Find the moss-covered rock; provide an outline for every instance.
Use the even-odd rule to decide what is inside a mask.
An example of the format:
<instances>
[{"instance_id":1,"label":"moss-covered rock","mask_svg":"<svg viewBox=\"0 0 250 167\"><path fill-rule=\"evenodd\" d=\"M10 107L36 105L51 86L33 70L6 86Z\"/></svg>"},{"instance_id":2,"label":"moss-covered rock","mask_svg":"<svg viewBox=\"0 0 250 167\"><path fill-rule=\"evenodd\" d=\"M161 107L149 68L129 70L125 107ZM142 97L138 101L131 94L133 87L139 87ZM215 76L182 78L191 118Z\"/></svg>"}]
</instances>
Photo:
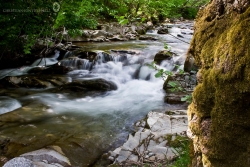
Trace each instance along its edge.
<instances>
[{"instance_id":1,"label":"moss-covered rock","mask_svg":"<svg viewBox=\"0 0 250 167\"><path fill-rule=\"evenodd\" d=\"M188 54L189 57L194 57L195 63L200 67L199 76L199 83L193 94L193 102L189 107L188 116L189 114L189 126L194 144L194 158L192 166L235 167L245 167L250 166L250 84L250 28L250 2L246 0L239 1L235 0L212 0L208 6L199 12L196 20L194 37L192 40Z\"/></svg>"}]
</instances>

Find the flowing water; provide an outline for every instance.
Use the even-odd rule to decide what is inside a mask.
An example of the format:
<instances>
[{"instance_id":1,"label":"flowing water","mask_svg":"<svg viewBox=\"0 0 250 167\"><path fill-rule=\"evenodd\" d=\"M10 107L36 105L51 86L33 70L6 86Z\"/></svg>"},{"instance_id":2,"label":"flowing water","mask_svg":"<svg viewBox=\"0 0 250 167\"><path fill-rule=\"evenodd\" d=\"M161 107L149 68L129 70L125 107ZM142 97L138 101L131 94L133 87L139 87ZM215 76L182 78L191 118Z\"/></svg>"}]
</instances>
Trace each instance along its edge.
<instances>
[{"instance_id":1,"label":"flowing water","mask_svg":"<svg viewBox=\"0 0 250 167\"><path fill-rule=\"evenodd\" d=\"M98 60L95 65L87 60L82 60L81 66L74 60L66 59L70 53L65 54L65 58L60 64L74 66L75 70L68 73L65 77L69 80L82 80L94 78L103 78L107 80L112 81L118 86L117 90L107 92L98 96L94 95L85 96L78 92L74 93L52 93L47 90L35 89L9 89L0 91L0 115L0 125L1 129L0 134L0 140L8 146L8 150L0 151L0 153L6 156L11 157L17 156L23 153L51 145L57 145L61 147L74 166L94 166L103 153L121 144L126 140L128 133L133 132L133 124L138 120L144 118L147 113L152 110L162 110L173 106L167 104L163 101L165 93L162 88L164 81L154 77L155 71L149 68L146 64L152 62L155 54L164 48L163 41L167 41L173 52L176 52L180 56L174 57L174 62L183 63L188 44L180 41L168 35L162 35L160 36L155 33L149 33L149 35L156 36L161 39L158 41L140 41L97 43L76 43L77 45L82 46L83 50L98 52ZM8 75L17 75L25 73L27 70L37 65L35 61L32 66L16 70L4 70L0 71L1 75L8 73ZM174 68L173 62L164 61L161 67L170 70ZM46 64L57 62L58 53L56 52L54 57L46 60ZM119 53L111 50L128 50L134 52L124 53ZM180 29L176 28L171 28L172 34L179 33ZM184 39L188 41L192 38L188 36ZM103 51L112 55L108 57ZM6 113L8 110L13 112Z\"/></svg>"}]
</instances>

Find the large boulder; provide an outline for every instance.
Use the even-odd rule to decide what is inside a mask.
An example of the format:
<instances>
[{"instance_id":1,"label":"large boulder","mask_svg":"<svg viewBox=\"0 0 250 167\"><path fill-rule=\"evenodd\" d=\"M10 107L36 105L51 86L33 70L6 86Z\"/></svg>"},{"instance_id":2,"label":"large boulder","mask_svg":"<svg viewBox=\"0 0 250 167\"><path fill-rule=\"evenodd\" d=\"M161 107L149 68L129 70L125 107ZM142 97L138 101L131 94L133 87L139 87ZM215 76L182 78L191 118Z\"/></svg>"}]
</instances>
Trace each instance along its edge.
<instances>
[{"instance_id":1,"label":"large boulder","mask_svg":"<svg viewBox=\"0 0 250 167\"><path fill-rule=\"evenodd\" d=\"M250 166L249 149L250 151L250 94L250 43L248 42L250 39L250 0L211 0L207 7L202 10L198 13L195 25L195 33L189 49L188 54L194 58L196 64L201 68L197 75L199 83L193 93L193 101L188 110L189 128L189 137L193 140L194 148L192 167L246 167Z\"/></svg>"},{"instance_id":2,"label":"large boulder","mask_svg":"<svg viewBox=\"0 0 250 167\"><path fill-rule=\"evenodd\" d=\"M116 90L117 88L116 84L110 81L109 81L102 79L93 79L89 80L82 80L74 81L70 83L63 85L57 89L62 90L79 91L83 92L92 91L107 91Z\"/></svg>"}]
</instances>

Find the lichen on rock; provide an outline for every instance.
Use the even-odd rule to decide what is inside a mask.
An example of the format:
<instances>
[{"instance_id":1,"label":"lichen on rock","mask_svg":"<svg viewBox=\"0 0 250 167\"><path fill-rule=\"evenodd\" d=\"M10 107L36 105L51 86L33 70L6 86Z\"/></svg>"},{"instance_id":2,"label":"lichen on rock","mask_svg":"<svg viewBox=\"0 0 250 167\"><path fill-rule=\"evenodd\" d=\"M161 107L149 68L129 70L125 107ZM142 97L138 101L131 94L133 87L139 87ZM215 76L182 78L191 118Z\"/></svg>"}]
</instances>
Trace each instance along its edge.
<instances>
[{"instance_id":1,"label":"lichen on rock","mask_svg":"<svg viewBox=\"0 0 250 167\"><path fill-rule=\"evenodd\" d=\"M195 32L187 55L194 58L196 63L200 68L198 74L201 79L193 94L193 102L189 107L188 113L189 119L189 127L194 144L194 154L192 166L234 167L239 166L250 166L250 120L250 41L250 2L246 0L239 1L235 0L212 0L207 7L200 11L197 17L195 27Z\"/></svg>"}]
</instances>

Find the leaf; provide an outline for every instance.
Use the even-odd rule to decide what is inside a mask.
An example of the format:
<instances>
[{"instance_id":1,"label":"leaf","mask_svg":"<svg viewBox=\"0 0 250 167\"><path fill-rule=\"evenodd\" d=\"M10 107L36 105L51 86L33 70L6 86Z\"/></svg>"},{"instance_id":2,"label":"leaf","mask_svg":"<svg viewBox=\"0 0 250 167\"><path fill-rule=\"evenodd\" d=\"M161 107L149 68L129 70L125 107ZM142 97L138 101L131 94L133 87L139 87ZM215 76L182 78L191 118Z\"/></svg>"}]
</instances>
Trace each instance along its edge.
<instances>
[{"instance_id":1,"label":"leaf","mask_svg":"<svg viewBox=\"0 0 250 167\"><path fill-rule=\"evenodd\" d=\"M141 22L144 22L146 19L147 18L141 18Z\"/></svg>"},{"instance_id":2,"label":"leaf","mask_svg":"<svg viewBox=\"0 0 250 167\"><path fill-rule=\"evenodd\" d=\"M174 88L169 89L172 91L170 92L175 92L176 89Z\"/></svg>"},{"instance_id":3,"label":"leaf","mask_svg":"<svg viewBox=\"0 0 250 167\"><path fill-rule=\"evenodd\" d=\"M192 102L192 95L186 95L186 96L181 98L181 101L186 101L186 102L191 104Z\"/></svg>"},{"instance_id":4,"label":"leaf","mask_svg":"<svg viewBox=\"0 0 250 167\"><path fill-rule=\"evenodd\" d=\"M156 76L154 77L159 78L163 75L162 74L159 70L159 72L154 75Z\"/></svg>"},{"instance_id":5,"label":"leaf","mask_svg":"<svg viewBox=\"0 0 250 167\"><path fill-rule=\"evenodd\" d=\"M119 24L124 25L128 23L129 22L128 19L123 19L119 21Z\"/></svg>"},{"instance_id":6,"label":"leaf","mask_svg":"<svg viewBox=\"0 0 250 167\"><path fill-rule=\"evenodd\" d=\"M171 81L167 83L171 86L171 87L176 88L177 84L175 82Z\"/></svg>"},{"instance_id":7,"label":"leaf","mask_svg":"<svg viewBox=\"0 0 250 167\"><path fill-rule=\"evenodd\" d=\"M163 72L166 73L164 74L171 76L174 74L170 71L167 70Z\"/></svg>"},{"instance_id":8,"label":"leaf","mask_svg":"<svg viewBox=\"0 0 250 167\"><path fill-rule=\"evenodd\" d=\"M182 96L181 101L186 101L187 99L186 95L185 97L183 97Z\"/></svg>"},{"instance_id":9,"label":"leaf","mask_svg":"<svg viewBox=\"0 0 250 167\"><path fill-rule=\"evenodd\" d=\"M178 89L178 90L183 91L185 89L179 86Z\"/></svg>"},{"instance_id":10,"label":"leaf","mask_svg":"<svg viewBox=\"0 0 250 167\"><path fill-rule=\"evenodd\" d=\"M137 13L138 15L142 14L142 11L138 11Z\"/></svg>"}]
</instances>

